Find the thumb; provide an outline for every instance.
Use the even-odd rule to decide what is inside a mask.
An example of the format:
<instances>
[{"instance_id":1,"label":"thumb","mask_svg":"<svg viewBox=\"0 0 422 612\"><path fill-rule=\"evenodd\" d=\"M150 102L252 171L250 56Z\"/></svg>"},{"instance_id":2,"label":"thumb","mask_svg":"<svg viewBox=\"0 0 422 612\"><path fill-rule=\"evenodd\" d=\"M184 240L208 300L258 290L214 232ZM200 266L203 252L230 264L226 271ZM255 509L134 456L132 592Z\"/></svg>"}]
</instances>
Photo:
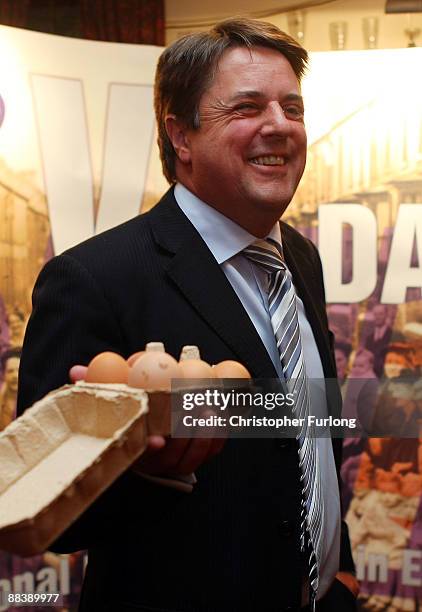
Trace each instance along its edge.
<instances>
[{"instance_id":1,"label":"thumb","mask_svg":"<svg viewBox=\"0 0 422 612\"><path fill-rule=\"evenodd\" d=\"M69 374L70 379L73 384L79 380L84 380L86 376L86 373L88 368L85 366L79 365L75 365L70 369Z\"/></svg>"}]
</instances>

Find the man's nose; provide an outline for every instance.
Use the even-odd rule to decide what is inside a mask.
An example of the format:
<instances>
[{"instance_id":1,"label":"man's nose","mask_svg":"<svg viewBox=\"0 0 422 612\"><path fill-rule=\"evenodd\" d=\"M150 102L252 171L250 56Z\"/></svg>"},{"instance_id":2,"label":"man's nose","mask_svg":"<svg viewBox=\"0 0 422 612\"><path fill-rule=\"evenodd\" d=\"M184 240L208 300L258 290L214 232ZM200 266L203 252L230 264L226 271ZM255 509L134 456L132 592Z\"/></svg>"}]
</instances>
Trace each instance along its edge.
<instances>
[{"instance_id":1,"label":"man's nose","mask_svg":"<svg viewBox=\"0 0 422 612\"><path fill-rule=\"evenodd\" d=\"M291 121L287 119L281 106L277 101L272 101L268 106L264 114L264 119L261 130L262 135L274 135L285 136L289 134L291 130Z\"/></svg>"}]
</instances>

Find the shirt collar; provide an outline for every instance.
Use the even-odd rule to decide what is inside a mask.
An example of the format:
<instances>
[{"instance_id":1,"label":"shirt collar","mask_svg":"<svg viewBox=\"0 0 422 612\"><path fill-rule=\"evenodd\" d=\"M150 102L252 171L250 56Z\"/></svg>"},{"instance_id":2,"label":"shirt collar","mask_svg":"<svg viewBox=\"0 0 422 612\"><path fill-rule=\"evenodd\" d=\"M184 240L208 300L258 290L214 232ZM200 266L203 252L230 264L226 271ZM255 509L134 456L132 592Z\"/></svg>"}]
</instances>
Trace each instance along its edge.
<instances>
[{"instance_id":1,"label":"shirt collar","mask_svg":"<svg viewBox=\"0 0 422 612\"><path fill-rule=\"evenodd\" d=\"M254 242L257 238L233 221L201 200L180 183L176 183L174 194L177 203L182 211L188 218L205 242L212 253L218 264L222 264L240 252ZM280 226L277 222L267 236L277 242L281 246L282 244Z\"/></svg>"}]
</instances>

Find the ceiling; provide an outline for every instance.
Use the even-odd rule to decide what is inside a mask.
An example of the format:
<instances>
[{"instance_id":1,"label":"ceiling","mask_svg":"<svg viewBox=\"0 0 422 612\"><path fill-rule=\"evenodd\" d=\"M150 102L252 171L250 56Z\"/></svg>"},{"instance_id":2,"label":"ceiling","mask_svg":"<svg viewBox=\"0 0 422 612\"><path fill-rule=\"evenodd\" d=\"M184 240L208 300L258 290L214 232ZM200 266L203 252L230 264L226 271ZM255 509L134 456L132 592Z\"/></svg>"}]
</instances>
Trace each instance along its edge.
<instances>
[{"instance_id":1,"label":"ceiling","mask_svg":"<svg viewBox=\"0 0 422 612\"><path fill-rule=\"evenodd\" d=\"M171 28L190 27L211 25L221 19L235 15L247 15L258 18L280 13L329 3L336 0L210 0L206 1L190 0L165 0L166 20L166 27Z\"/></svg>"}]
</instances>

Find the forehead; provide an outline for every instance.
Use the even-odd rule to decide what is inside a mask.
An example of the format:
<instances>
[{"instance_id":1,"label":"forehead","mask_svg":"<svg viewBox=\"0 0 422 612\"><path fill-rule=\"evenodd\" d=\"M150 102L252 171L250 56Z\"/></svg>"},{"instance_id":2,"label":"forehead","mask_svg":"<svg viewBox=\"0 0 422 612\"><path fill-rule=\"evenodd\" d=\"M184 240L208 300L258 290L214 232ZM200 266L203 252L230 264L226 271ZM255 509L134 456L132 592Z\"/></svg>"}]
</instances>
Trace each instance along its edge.
<instances>
[{"instance_id":1,"label":"forehead","mask_svg":"<svg viewBox=\"0 0 422 612\"><path fill-rule=\"evenodd\" d=\"M229 93L245 88L261 89L274 91L281 90L287 93L298 93L300 89L299 83L292 67L286 57L276 50L263 47L237 47L228 49L224 52L218 63L214 79L209 89L212 90L219 89Z\"/></svg>"},{"instance_id":2,"label":"forehead","mask_svg":"<svg viewBox=\"0 0 422 612\"><path fill-rule=\"evenodd\" d=\"M361 354L357 356L355 360L355 364L358 363L366 363L370 359L368 355L362 354Z\"/></svg>"}]
</instances>

